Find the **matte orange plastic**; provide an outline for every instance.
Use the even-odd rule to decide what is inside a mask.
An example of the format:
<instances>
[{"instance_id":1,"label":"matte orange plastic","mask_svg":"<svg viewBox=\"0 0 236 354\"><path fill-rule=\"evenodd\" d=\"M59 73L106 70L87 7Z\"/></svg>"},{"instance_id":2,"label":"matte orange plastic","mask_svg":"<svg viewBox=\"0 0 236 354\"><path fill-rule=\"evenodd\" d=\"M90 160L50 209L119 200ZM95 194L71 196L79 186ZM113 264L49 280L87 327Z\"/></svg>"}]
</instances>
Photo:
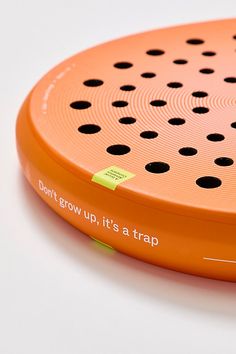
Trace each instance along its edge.
<instances>
[{"instance_id":1,"label":"matte orange plastic","mask_svg":"<svg viewBox=\"0 0 236 354\"><path fill-rule=\"evenodd\" d=\"M236 53L236 19L229 19L160 29L126 37L103 44L79 53L60 64L45 75L30 92L20 111L17 122L17 148L25 176L43 200L62 217L85 233L119 251L147 262L182 272L223 280L236 281Z\"/></svg>"}]
</instances>

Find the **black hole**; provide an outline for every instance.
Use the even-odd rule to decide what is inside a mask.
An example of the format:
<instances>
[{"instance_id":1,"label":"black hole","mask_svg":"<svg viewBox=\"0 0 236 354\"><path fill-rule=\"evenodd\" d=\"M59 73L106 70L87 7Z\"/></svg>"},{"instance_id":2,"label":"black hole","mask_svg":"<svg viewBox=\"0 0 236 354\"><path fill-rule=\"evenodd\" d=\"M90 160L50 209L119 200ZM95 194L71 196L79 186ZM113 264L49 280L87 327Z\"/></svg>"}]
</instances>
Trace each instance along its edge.
<instances>
[{"instance_id":1,"label":"black hole","mask_svg":"<svg viewBox=\"0 0 236 354\"><path fill-rule=\"evenodd\" d=\"M93 134L99 132L101 129L101 127L97 125L93 124L87 124L80 126L78 129L79 132L86 134Z\"/></svg>"},{"instance_id":2,"label":"black hole","mask_svg":"<svg viewBox=\"0 0 236 354\"><path fill-rule=\"evenodd\" d=\"M119 69L127 69L133 66L133 64L129 62L118 62L114 64L114 68L115 67Z\"/></svg>"},{"instance_id":3,"label":"black hole","mask_svg":"<svg viewBox=\"0 0 236 354\"><path fill-rule=\"evenodd\" d=\"M128 102L120 100L118 101L111 102L113 103L111 104L115 107L124 107L128 105Z\"/></svg>"},{"instance_id":4,"label":"black hole","mask_svg":"<svg viewBox=\"0 0 236 354\"><path fill-rule=\"evenodd\" d=\"M167 84L168 87L173 88L179 88L183 86L183 84L179 82L171 82Z\"/></svg>"},{"instance_id":5,"label":"black hole","mask_svg":"<svg viewBox=\"0 0 236 354\"><path fill-rule=\"evenodd\" d=\"M236 77L228 77L224 79L225 82L230 83L236 83Z\"/></svg>"},{"instance_id":6,"label":"black hole","mask_svg":"<svg viewBox=\"0 0 236 354\"><path fill-rule=\"evenodd\" d=\"M211 189L211 188L215 188L219 187L222 183L220 179L216 177L210 176L203 176L205 177L201 177L196 180L196 184L202 188Z\"/></svg>"},{"instance_id":7,"label":"black hole","mask_svg":"<svg viewBox=\"0 0 236 354\"><path fill-rule=\"evenodd\" d=\"M89 108L91 105L91 103L87 101L75 101L71 103L70 106L70 107L74 109L81 110Z\"/></svg>"},{"instance_id":8,"label":"black hole","mask_svg":"<svg viewBox=\"0 0 236 354\"><path fill-rule=\"evenodd\" d=\"M216 142L221 141L225 139L224 135L217 133L212 133L214 134L209 134L207 137L208 140L211 141Z\"/></svg>"},{"instance_id":9,"label":"black hole","mask_svg":"<svg viewBox=\"0 0 236 354\"><path fill-rule=\"evenodd\" d=\"M188 61L184 59L177 59L172 62L179 65L183 65L188 63Z\"/></svg>"},{"instance_id":10,"label":"black hole","mask_svg":"<svg viewBox=\"0 0 236 354\"><path fill-rule=\"evenodd\" d=\"M84 85L90 87L96 87L101 86L104 82L102 80L96 79L90 79L85 81L84 80Z\"/></svg>"},{"instance_id":11,"label":"black hole","mask_svg":"<svg viewBox=\"0 0 236 354\"><path fill-rule=\"evenodd\" d=\"M215 163L220 166L230 166L234 163L233 159L226 157L222 157L215 159Z\"/></svg>"},{"instance_id":12,"label":"black hole","mask_svg":"<svg viewBox=\"0 0 236 354\"><path fill-rule=\"evenodd\" d=\"M183 125L185 122L185 120L181 118L172 118L168 120L169 124L174 125Z\"/></svg>"},{"instance_id":13,"label":"black hole","mask_svg":"<svg viewBox=\"0 0 236 354\"><path fill-rule=\"evenodd\" d=\"M154 131L145 131L141 132L140 136L143 138L148 139L152 139L157 137L158 135L158 133Z\"/></svg>"},{"instance_id":14,"label":"black hole","mask_svg":"<svg viewBox=\"0 0 236 354\"><path fill-rule=\"evenodd\" d=\"M167 163L163 162L150 162L152 163L148 163L145 167L145 168L148 172L155 173L164 173L168 171L169 171L170 167Z\"/></svg>"},{"instance_id":15,"label":"black hole","mask_svg":"<svg viewBox=\"0 0 236 354\"><path fill-rule=\"evenodd\" d=\"M167 103L166 101L162 100L154 100L150 102L151 105L157 107L165 106Z\"/></svg>"},{"instance_id":16,"label":"black hole","mask_svg":"<svg viewBox=\"0 0 236 354\"><path fill-rule=\"evenodd\" d=\"M207 56L214 56L217 54L215 52L211 51L206 51L202 52L202 55Z\"/></svg>"},{"instance_id":17,"label":"black hole","mask_svg":"<svg viewBox=\"0 0 236 354\"><path fill-rule=\"evenodd\" d=\"M140 75L144 78L152 78L156 76L156 74L151 72L146 72L144 73L143 73Z\"/></svg>"},{"instance_id":18,"label":"black hole","mask_svg":"<svg viewBox=\"0 0 236 354\"><path fill-rule=\"evenodd\" d=\"M193 112L199 114L204 114L208 112L209 112L209 108L205 107L195 107L194 109L193 107Z\"/></svg>"},{"instance_id":19,"label":"black hole","mask_svg":"<svg viewBox=\"0 0 236 354\"><path fill-rule=\"evenodd\" d=\"M201 69L198 71L204 74L210 74L214 73L214 70L209 68L205 68Z\"/></svg>"},{"instance_id":20,"label":"black hole","mask_svg":"<svg viewBox=\"0 0 236 354\"><path fill-rule=\"evenodd\" d=\"M232 122L234 123L231 123L231 127L235 129L236 129L236 122Z\"/></svg>"},{"instance_id":21,"label":"black hole","mask_svg":"<svg viewBox=\"0 0 236 354\"><path fill-rule=\"evenodd\" d=\"M208 93L207 93L203 91L196 91L192 93L192 96L196 97L200 97L200 98L208 96Z\"/></svg>"},{"instance_id":22,"label":"black hole","mask_svg":"<svg viewBox=\"0 0 236 354\"><path fill-rule=\"evenodd\" d=\"M197 45L205 43L204 42L204 40L195 38L191 39L189 39L186 41L188 44Z\"/></svg>"},{"instance_id":23,"label":"black hole","mask_svg":"<svg viewBox=\"0 0 236 354\"><path fill-rule=\"evenodd\" d=\"M132 91L136 89L136 87L132 85L124 85L119 88L123 91Z\"/></svg>"},{"instance_id":24,"label":"black hole","mask_svg":"<svg viewBox=\"0 0 236 354\"><path fill-rule=\"evenodd\" d=\"M132 117L123 117L119 119L119 122L122 124L132 124L136 122L136 119Z\"/></svg>"},{"instance_id":25,"label":"black hole","mask_svg":"<svg viewBox=\"0 0 236 354\"><path fill-rule=\"evenodd\" d=\"M109 146L106 150L107 152L113 155L123 155L129 153L131 149L130 148L130 147L125 145L117 144L118 145L113 145Z\"/></svg>"},{"instance_id":26,"label":"black hole","mask_svg":"<svg viewBox=\"0 0 236 354\"><path fill-rule=\"evenodd\" d=\"M197 154L197 150L195 148L189 147L184 147L180 149L179 152L181 155L186 156L192 156Z\"/></svg>"},{"instance_id":27,"label":"black hole","mask_svg":"<svg viewBox=\"0 0 236 354\"><path fill-rule=\"evenodd\" d=\"M159 56L164 54L165 52L163 50L157 49L153 49L149 50L146 52L148 55L155 56Z\"/></svg>"}]
</instances>

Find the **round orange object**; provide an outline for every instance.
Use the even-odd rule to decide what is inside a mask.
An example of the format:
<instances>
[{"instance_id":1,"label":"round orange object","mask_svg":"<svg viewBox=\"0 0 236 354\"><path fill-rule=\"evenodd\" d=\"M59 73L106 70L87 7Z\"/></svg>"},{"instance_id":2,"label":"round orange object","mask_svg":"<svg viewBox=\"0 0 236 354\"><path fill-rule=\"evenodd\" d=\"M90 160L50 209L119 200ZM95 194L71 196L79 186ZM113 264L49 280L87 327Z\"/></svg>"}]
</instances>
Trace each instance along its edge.
<instances>
[{"instance_id":1,"label":"round orange object","mask_svg":"<svg viewBox=\"0 0 236 354\"><path fill-rule=\"evenodd\" d=\"M25 176L43 200L61 216L85 233L117 250L142 260L174 270L222 280L236 281L236 72L235 68L236 48L236 19L229 19L160 29L118 39L87 50L72 57L57 66L44 76L31 91L20 110L17 122L17 148Z\"/></svg>"}]
</instances>

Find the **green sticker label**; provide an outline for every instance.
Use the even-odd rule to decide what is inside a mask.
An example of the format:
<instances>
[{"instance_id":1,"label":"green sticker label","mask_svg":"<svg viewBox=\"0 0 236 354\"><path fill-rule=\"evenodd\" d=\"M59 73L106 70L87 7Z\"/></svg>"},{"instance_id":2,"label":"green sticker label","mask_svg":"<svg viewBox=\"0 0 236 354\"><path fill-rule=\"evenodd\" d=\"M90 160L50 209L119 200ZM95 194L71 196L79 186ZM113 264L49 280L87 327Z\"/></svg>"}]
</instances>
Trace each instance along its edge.
<instances>
[{"instance_id":1,"label":"green sticker label","mask_svg":"<svg viewBox=\"0 0 236 354\"><path fill-rule=\"evenodd\" d=\"M118 185L123 182L135 176L136 175L119 167L115 166L111 166L99 171L93 175L92 180L94 182L104 186L112 190L115 190L117 186Z\"/></svg>"}]
</instances>

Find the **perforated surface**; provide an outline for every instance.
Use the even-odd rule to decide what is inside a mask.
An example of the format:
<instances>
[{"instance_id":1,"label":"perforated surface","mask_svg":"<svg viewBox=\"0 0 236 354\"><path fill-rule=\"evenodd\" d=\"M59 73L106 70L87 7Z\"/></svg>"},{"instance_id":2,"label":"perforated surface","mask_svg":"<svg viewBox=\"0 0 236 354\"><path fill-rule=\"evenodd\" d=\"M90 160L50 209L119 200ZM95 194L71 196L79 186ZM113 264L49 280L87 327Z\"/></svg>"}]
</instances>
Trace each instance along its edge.
<instances>
[{"instance_id":1,"label":"perforated surface","mask_svg":"<svg viewBox=\"0 0 236 354\"><path fill-rule=\"evenodd\" d=\"M75 55L52 70L36 85L31 100L32 121L37 132L42 140L62 163L68 163L75 173L81 173L90 180L94 173L109 166L116 165L135 174L135 177L119 185L118 189L128 193L132 192L143 198L195 207L234 213L236 212L236 36L236 20L225 20L163 29L134 35L104 44Z\"/></svg>"}]
</instances>

